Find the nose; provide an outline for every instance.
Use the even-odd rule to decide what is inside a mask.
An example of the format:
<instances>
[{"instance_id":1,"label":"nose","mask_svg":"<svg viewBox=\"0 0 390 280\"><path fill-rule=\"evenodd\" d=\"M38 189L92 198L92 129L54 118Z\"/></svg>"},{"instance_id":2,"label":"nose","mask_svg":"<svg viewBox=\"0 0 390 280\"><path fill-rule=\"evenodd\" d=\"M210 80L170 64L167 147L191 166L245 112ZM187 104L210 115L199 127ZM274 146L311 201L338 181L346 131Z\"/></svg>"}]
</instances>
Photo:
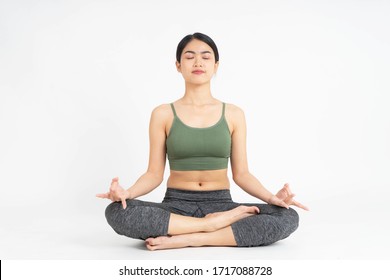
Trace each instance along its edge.
<instances>
[{"instance_id":1,"label":"nose","mask_svg":"<svg viewBox=\"0 0 390 280\"><path fill-rule=\"evenodd\" d=\"M202 67L201 59L199 57L195 57L194 63L194 67Z\"/></svg>"}]
</instances>

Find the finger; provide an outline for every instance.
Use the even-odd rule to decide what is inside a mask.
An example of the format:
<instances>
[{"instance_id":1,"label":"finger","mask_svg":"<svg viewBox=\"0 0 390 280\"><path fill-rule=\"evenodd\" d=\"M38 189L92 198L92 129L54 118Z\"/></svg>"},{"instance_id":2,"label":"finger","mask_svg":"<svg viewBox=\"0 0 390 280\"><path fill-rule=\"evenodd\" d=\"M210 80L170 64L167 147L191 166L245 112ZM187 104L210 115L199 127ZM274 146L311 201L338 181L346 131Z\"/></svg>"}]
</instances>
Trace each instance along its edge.
<instances>
[{"instance_id":1,"label":"finger","mask_svg":"<svg viewBox=\"0 0 390 280\"><path fill-rule=\"evenodd\" d=\"M289 184L287 183L285 183L282 189L285 195L288 196L292 194L291 189L290 191Z\"/></svg>"},{"instance_id":2,"label":"finger","mask_svg":"<svg viewBox=\"0 0 390 280\"><path fill-rule=\"evenodd\" d=\"M276 197L277 197L282 200L283 200L288 196L288 192L286 190L284 186L276 193Z\"/></svg>"},{"instance_id":3,"label":"finger","mask_svg":"<svg viewBox=\"0 0 390 280\"><path fill-rule=\"evenodd\" d=\"M275 199L275 203L272 204L289 209L289 205L282 200L280 199Z\"/></svg>"},{"instance_id":4,"label":"finger","mask_svg":"<svg viewBox=\"0 0 390 280\"><path fill-rule=\"evenodd\" d=\"M287 182L284 186L284 190L288 193L288 195L292 194L290 187L290 186Z\"/></svg>"},{"instance_id":5,"label":"finger","mask_svg":"<svg viewBox=\"0 0 390 280\"><path fill-rule=\"evenodd\" d=\"M116 189L118 185L117 181L115 181L113 180L110 187L110 191L114 192Z\"/></svg>"},{"instance_id":6,"label":"finger","mask_svg":"<svg viewBox=\"0 0 390 280\"><path fill-rule=\"evenodd\" d=\"M118 183L118 177L116 177L112 179L111 185L110 189L111 188L114 186L115 187Z\"/></svg>"},{"instance_id":7,"label":"finger","mask_svg":"<svg viewBox=\"0 0 390 280\"><path fill-rule=\"evenodd\" d=\"M123 209L126 209L127 205L126 203L126 199L124 198L121 199L122 203Z\"/></svg>"},{"instance_id":8,"label":"finger","mask_svg":"<svg viewBox=\"0 0 390 280\"><path fill-rule=\"evenodd\" d=\"M280 201L279 206L289 209L289 205L283 201Z\"/></svg>"},{"instance_id":9,"label":"finger","mask_svg":"<svg viewBox=\"0 0 390 280\"><path fill-rule=\"evenodd\" d=\"M286 204L291 205L293 201L293 197L295 197L295 194L290 194L284 201Z\"/></svg>"},{"instance_id":10,"label":"finger","mask_svg":"<svg viewBox=\"0 0 390 280\"><path fill-rule=\"evenodd\" d=\"M109 193L105 193L101 194L96 194L96 197L103 198L109 198Z\"/></svg>"},{"instance_id":11,"label":"finger","mask_svg":"<svg viewBox=\"0 0 390 280\"><path fill-rule=\"evenodd\" d=\"M309 211L309 208L302 204L294 200L292 201L292 205L296 206L307 211Z\"/></svg>"}]
</instances>

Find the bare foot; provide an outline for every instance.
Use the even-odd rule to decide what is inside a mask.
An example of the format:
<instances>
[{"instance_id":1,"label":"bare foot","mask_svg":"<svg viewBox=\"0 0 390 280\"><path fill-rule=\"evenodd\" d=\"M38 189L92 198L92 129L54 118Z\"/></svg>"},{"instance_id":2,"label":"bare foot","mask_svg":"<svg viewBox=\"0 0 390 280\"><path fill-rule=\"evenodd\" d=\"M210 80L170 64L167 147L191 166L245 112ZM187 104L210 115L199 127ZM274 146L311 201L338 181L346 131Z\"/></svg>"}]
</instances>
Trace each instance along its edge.
<instances>
[{"instance_id":1,"label":"bare foot","mask_svg":"<svg viewBox=\"0 0 390 280\"><path fill-rule=\"evenodd\" d=\"M148 249L152 251L156 250L167 249L179 248L188 247L192 245L189 245L189 240L186 239L184 235L177 235L175 236L162 236L154 238L149 238L145 240L145 244Z\"/></svg>"},{"instance_id":2,"label":"bare foot","mask_svg":"<svg viewBox=\"0 0 390 280\"><path fill-rule=\"evenodd\" d=\"M226 227L241 219L260 213L259 207L254 206L239 206L229 211L210 213L203 218L207 220L207 226L205 231L209 232L211 231L215 231L222 228Z\"/></svg>"},{"instance_id":3,"label":"bare foot","mask_svg":"<svg viewBox=\"0 0 390 280\"><path fill-rule=\"evenodd\" d=\"M231 227L227 227L213 232L199 232L187 234L168 236L162 236L154 238L149 238L145 240L145 244L148 249L152 251L157 250L190 247L213 246L237 246Z\"/></svg>"}]
</instances>

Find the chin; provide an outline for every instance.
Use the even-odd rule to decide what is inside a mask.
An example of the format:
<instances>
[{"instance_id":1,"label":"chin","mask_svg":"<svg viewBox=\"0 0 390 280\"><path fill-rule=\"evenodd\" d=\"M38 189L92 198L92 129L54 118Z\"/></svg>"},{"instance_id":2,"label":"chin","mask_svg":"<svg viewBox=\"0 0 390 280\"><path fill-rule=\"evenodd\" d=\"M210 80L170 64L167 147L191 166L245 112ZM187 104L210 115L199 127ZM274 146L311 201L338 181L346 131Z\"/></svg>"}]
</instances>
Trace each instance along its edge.
<instances>
[{"instance_id":1,"label":"chin","mask_svg":"<svg viewBox=\"0 0 390 280\"><path fill-rule=\"evenodd\" d=\"M201 86L199 85L209 84L210 82L209 80L205 80L203 81L187 81L188 84L196 85Z\"/></svg>"},{"instance_id":2,"label":"chin","mask_svg":"<svg viewBox=\"0 0 390 280\"><path fill-rule=\"evenodd\" d=\"M210 83L211 79L209 79L202 77L203 78L198 77L200 78L191 78L186 80L187 83L195 84L199 84L199 85L207 83Z\"/></svg>"}]
</instances>

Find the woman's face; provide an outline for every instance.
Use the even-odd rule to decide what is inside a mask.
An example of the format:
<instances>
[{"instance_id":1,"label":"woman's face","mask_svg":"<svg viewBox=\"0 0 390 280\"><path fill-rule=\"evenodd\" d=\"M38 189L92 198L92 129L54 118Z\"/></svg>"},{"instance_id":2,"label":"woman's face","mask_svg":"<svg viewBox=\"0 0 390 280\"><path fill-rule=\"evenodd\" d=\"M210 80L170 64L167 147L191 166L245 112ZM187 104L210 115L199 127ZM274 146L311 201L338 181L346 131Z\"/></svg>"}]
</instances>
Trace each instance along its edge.
<instances>
[{"instance_id":1,"label":"woman's face","mask_svg":"<svg viewBox=\"0 0 390 280\"><path fill-rule=\"evenodd\" d=\"M180 63L176 62L176 65L178 72L182 73L183 77L185 81L190 83L199 84L205 83L210 81L212 77L216 72L219 64L219 62L215 63L215 58L214 53L211 47L207 44L202 41L195 39L191 40L182 51Z\"/></svg>"}]
</instances>

